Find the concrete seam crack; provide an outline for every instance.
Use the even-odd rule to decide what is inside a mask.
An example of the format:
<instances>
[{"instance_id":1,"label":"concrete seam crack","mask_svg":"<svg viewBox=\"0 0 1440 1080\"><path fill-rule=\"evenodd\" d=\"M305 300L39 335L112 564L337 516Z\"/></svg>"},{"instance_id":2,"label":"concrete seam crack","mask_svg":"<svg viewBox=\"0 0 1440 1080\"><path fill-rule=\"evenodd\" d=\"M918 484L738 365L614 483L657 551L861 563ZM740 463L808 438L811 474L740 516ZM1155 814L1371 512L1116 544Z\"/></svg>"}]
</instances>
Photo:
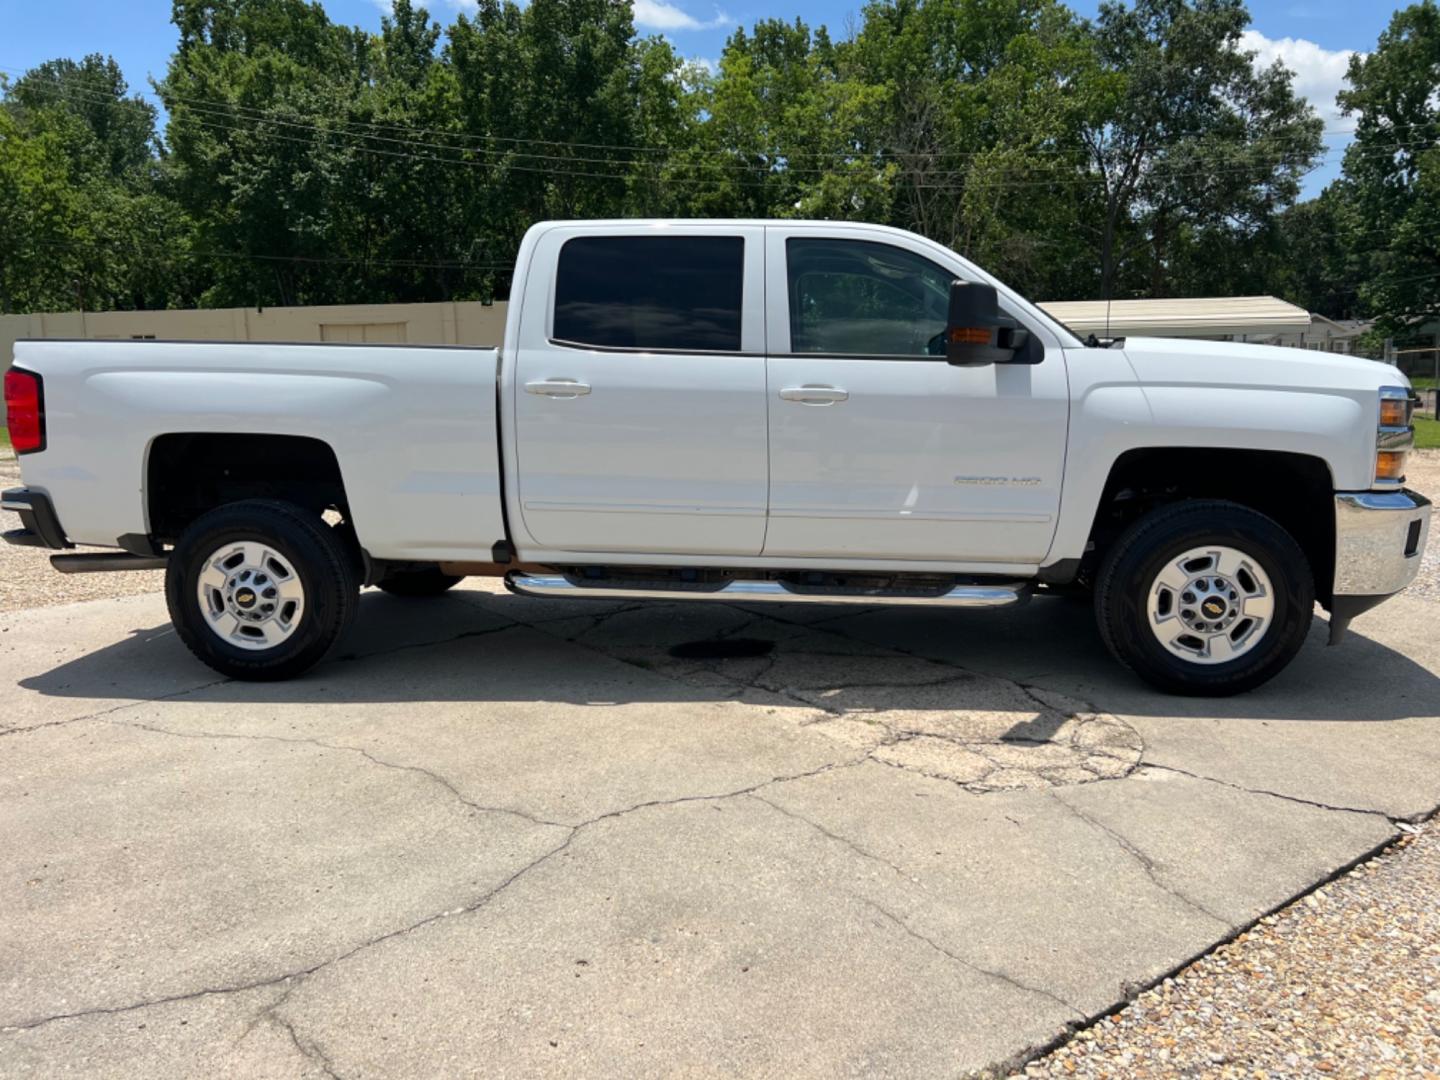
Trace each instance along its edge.
<instances>
[{"instance_id":1,"label":"concrete seam crack","mask_svg":"<svg viewBox=\"0 0 1440 1080\"><path fill-rule=\"evenodd\" d=\"M0 1031L10 1032L34 1029L48 1024L73 1019L84 1019L99 1016L119 1015L147 1008L202 999L206 997L235 994L277 985L309 972L289 972L276 976L236 984L202 988L198 990L172 994L116 1006L100 1006L42 1017L36 1019L2 1025Z\"/></svg>"},{"instance_id":2,"label":"concrete seam crack","mask_svg":"<svg viewBox=\"0 0 1440 1080\"><path fill-rule=\"evenodd\" d=\"M1045 998L1061 1006L1083 1021L1089 1019L1082 1010L1055 994L1042 988L1030 985L1009 974L982 966L946 948L933 939L919 932L903 919L874 901L861 897L856 898L892 923L910 937L926 945L967 969L994 980L1002 982L1019 991Z\"/></svg>"},{"instance_id":3,"label":"concrete seam crack","mask_svg":"<svg viewBox=\"0 0 1440 1080\"><path fill-rule=\"evenodd\" d=\"M318 1065L325 1075L333 1080L343 1080L322 1048L313 1040L302 1040L293 1022L273 1011L270 1012L270 1019L286 1033L294 1046L304 1057Z\"/></svg>"},{"instance_id":4,"label":"concrete seam crack","mask_svg":"<svg viewBox=\"0 0 1440 1080\"><path fill-rule=\"evenodd\" d=\"M1266 789L1252 788L1230 781L1189 771L1178 767L1144 760L1143 755L1136 770L1151 769L1173 773L1198 780L1212 783L1250 794L1272 797L1297 804L1334 812L1357 814L1380 817L1392 822L1409 818L1393 818L1381 811L1356 807L1334 805Z\"/></svg>"},{"instance_id":5,"label":"concrete seam crack","mask_svg":"<svg viewBox=\"0 0 1440 1080\"><path fill-rule=\"evenodd\" d=\"M627 815L643 809L679 805L691 802L722 801L753 794L768 787L810 778L829 772L856 766L870 759L870 752L847 761L831 762L815 768L796 773L777 776L746 787L722 793L680 796L669 799L651 800L599 815L572 827L578 831L598 823Z\"/></svg>"},{"instance_id":6,"label":"concrete seam crack","mask_svg":"<svg viewBox=\"0 0 1440 1080\"><path fill-rule=\"evenodd\" d=\"M1157 888L1227 929L1233 926L1232 922L1213 912L1163 879L1159 868L1153 859L1120 832L1087 814L1063 799L1055 789L1049 789L1048 795L1084 823L1107 836L1124 852L1136 861L1149 879Z\"/></svg>"},{"instance_id":7,"label":"concrete seam crack","mask_svg":"<svg viewBox=\"0 0 1440 1080\"><path fill-rule=\"evenodd\" d=\"M116 726L134 728L157 734L181 738L256 741L308 745L323 749L357 754L378 767L417 774L442 787L461 804L474 811L519 817L538 826L572 828L572 824L543 818L515 808L480 804L468 798L450 781L440 774L422 766L398 763L379 758L366 748L327 742L322 739L259 734L224 733L205 730L179 731L138 721L122 720L105 720Z\"/></svg>"},{"instance_id":8,"label":"concrete seam crack","mask_svg":"<svg viewBox=\"0 0 1440 1080\"><path fill-rule=\"evenodd\" d=\"M914 878L907 874L896 864L864 848L848 838L836 833L807 817L784 807L757 793L751 793L749 797L763 803L782 815L808 826L822 835L844 846L862 858L876 862L888 868L906 881L915 882Z\"/></svg>"},{"instance_id":9,"label":"concrete seam crack","mask_svg":"<svg viewBox=\"0 0 1440 1080\"><path fill-rule=\"evenodd\" d=\"M233 681L227 678L220 678L192 687L153 697L126 702L84 715L35 725L14 727L0 731L0 737L23 734L29 732L84 722L101 720L115 713L156 703L173 700L209 689Z\"/></svg>"},{"instance_id":10,"label":"concrete seam crack","mask_svg":"<svg viewBox=\"0 0 1440 1080\"><path fill-rule=\"evenodd\" d=\"M288 980L300 980L382 943L408 934L446 917L473 913L483 907L516 881L567 849L580 830L572 827L563 841L520 868L468 904L429 915L415 922L358 943L346 951L307 967L244 983L185 992L118 1006L98 1007L49 1016L14 1024L5 1024L0 1031L28 1030L62 1020L121 1014L159 1005L192 1000L215 995L226 995L280 984Z\"/></svg>"}]
</instances>

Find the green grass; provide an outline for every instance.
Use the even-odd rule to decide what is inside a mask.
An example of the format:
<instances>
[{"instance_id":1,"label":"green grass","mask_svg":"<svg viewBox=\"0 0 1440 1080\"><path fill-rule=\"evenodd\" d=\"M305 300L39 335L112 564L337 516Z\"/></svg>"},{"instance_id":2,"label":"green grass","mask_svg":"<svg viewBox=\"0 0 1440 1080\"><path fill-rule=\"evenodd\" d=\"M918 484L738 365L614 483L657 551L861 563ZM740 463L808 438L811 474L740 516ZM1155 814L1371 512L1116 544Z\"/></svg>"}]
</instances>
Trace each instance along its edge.
<instances>
[{"instance_id":1,"label":"green grass","mask_svg":"<svg viewBox=\"0 0 1440 1080\"><path fill-rule=\"evenodd\" d=\"M1418 375L1409 377L1413 389L1417 390L1426 389L1435 389L1437 384L1436 377L1427 375L1425 376Z\"/></svg>"},{"instance_id":2,"label":"green grass","mask_svg":"<svg viewBox=\"0 0 1440 1080\"><path fill-rule=\"evenodd\" d=\"M1422 449L1440 449L1440 420L1433 419L1416 414L1413 419L1415 427L1415 447Z\"/></svg>"},{"instance_id":3,"label":"green grass","mask_svg":"<svg viewBox=\"0 0 1440 1080\"><path fill-rule=\"evenodd\" d=\"M0 457L5 457L12 456L11 445L8 434L8 429L0 426Z\"/></svg>"}]
</instances>

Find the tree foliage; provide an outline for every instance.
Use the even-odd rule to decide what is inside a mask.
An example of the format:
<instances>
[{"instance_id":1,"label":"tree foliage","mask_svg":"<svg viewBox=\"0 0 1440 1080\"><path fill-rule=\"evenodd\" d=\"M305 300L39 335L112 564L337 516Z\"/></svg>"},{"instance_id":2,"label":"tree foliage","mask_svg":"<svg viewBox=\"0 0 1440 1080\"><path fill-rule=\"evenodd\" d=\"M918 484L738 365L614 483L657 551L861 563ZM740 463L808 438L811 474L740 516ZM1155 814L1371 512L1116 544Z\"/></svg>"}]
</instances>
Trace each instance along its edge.
<instances>
[{"instance_id":1,"label":"tree foliage","mask_svg":"<svg viewBox=\"0 0 1440 1080\"><path fill-rule=\"evenodd\" d=\"M1372 54L1353 56L1348 74L1349 88L1340 93L1340 106L1358 117L1355 138L1345 157L1345 180L1342 191L1346 214L1343 223L1348 248L1363 253L1364 275L1358 292L1368 308L1379 315L1381 332L1394 334L1440 317L1440 9L1430 0L1396 12Z\"/></svg>"},{"instance_id":2,"label":"tree foliage","mask_svg":"<svg viewBox=\"0 0 1440 1080\"><path fill-rule=\"evenodd\" d=\"M1240 43L1249 18L1241 0L1109 0L1087 21L1056 0L869 0L843 39L801 21L767 17L732 33L714 69L682 58L665 38L636 36L629 0L481 0L444 27L411 0L396 0L377 34L335 23L311 0L172 0L177 47L153 95L132 93L111 59L52 60L0 89L0 302L4 310L436 300L505 295L519 237L537 219L605 216L814 217L891 223L939 239L1038 299L1276 292L1333 315L1381 310L1398 322L1434 314L1435 267L1440 163L1436 148L1440 39L1434 0L1401 11L1374 54L1356 59L1343 104L1360 118L1344 179L1318 200L1297 204L1301 176L1320 159L1321 124L1280 65L1260 69ZM1363 238L1380 230L1393 239L1368 258ZM1415 136L1413 149L1386 155L1401 131Z\"/></svg>"},{"instance_id":3,"label":"tree foliage","mask_svg":"<svg viewBox=\"0 0 1440 1080\"><path fill-rule=\"evenodd\" d=\"M155 252L184 250L188 243L188 218L166 194L166 166L156 134L154 106L131 94L115 62L93 54L78 62L59 60L43 64L4 88L0 115L0 311L88 308L167 307L193 299L189 267L156 263Z\"/></svg>"}]
</instances>

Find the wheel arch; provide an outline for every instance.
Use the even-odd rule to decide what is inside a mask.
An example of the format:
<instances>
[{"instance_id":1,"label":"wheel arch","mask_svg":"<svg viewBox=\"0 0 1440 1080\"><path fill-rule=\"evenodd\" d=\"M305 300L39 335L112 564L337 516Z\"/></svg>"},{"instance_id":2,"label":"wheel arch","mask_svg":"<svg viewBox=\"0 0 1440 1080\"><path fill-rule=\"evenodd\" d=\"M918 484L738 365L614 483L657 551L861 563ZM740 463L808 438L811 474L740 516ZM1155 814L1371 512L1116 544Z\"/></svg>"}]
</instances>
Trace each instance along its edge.
<instances>
[{"instance_id":1,"label":"wheel arch","mask_svg":"<svg viewBox=\"0 0 1440 1080\"><path fill-rule=\"evenodd\" d=\"M145 518L149 537L155 542L173 544L183 530L201 515L227 503L259 498L292 503L318 515L331 508L351 520L345 482L337 454L327 442L310 436L235 432L178 432L159 435L148 445L143 473Z\"/></svg>"},{"instance_id":2,"label":"wheel arch","mask_svg":"<svg viewBox=\"0 0 1440 1080\"><path fill-rule=\"evenodd\" d=\"M1093 567L1131 522L1155 507L1186 499L1220 499L1234 502L1270 517L1293 537L1305 554L1313 572L1316 595L1326 607L1330 604L1335 556L1334 481L1330 465L1322 457L1298 452L1233 448L1160 447L1127 450L1113 461L1092 520L1083 565Z\"/></svg>"}]
</instances>

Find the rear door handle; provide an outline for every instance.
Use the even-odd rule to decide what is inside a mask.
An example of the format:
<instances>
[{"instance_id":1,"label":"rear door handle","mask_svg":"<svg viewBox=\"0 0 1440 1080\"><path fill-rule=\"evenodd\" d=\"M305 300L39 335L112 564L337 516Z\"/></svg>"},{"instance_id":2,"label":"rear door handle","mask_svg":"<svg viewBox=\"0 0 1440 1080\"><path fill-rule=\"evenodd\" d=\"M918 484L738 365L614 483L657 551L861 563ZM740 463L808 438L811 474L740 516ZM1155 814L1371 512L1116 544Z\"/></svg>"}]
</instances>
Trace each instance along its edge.
<instances>
[{"instance_id":1,"label":"rear door handle","mask_svg":"<svg viewBox=\"0 0 1440 1080\"><path fill-rule=\"evenodd\" d=\"M526 393L561 398L573 398L590 394L591 386L578 380L565 378L556 378L526 382L525 387Z\"/></svg>"},{"instance_id":2,"label":"rear door handle","mask_svg":"<svg viewBox=\"0 0 1440 1080\"><path fill-rule=\"evenodd\" d=\"M779 393L782 400L809 405L830 405L847 401L849 396L846 390L828 385L808 384L803 386L782 388Z\"/></svg>"}]
</instances>

